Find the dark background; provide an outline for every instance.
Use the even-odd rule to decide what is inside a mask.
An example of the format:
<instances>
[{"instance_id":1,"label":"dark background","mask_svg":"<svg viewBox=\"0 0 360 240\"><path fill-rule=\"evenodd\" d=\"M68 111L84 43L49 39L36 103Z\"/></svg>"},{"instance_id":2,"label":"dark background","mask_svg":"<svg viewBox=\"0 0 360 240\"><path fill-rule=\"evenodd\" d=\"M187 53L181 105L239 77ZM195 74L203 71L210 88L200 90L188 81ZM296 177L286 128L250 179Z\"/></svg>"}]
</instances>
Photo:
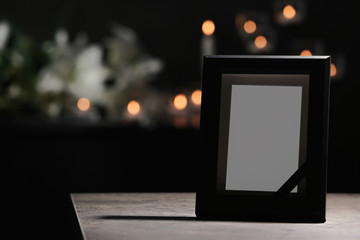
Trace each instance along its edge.
<instances>
[{"instance_id":1,"label":"dark background","mask_svg":"<svg viewBox=\"0 0 360 240\"><path fill-rule=\"evenodd\" d=\"M86 32L91 42L100 42L109 32L109 26L113 21L133 29L138 35L142 47L148 53L165 61L165 68L153 85L161 89L169 90L200 85L200 52L201 24L206 19L212 19L216 25L217 54L250 54L235 30L234 16L238 12L249 10L261 11L269 15L270 21L275 25L278 36L277 47L271 54L295 54L292 42L297 39L319 39L325 43L325 54L344 54L346 61L346 71L342 76L331 83L330 126L328 174L328 192L360 192L360 81L358 73L358 56L359 52L358 39L359 22L354 1L341 0L325 1L307 1L307 17L301 24L285 26L277 25L272 20L273 1L263 0L241 1L142 1L138 0L126 1L67 1L21 1L17 0L0 2L0 19L7 19L33 37L40 44L44 41L52 38L55 31L61 26L69 31L71 39L77 32ZM49 123L34 121L19 121L13 122L0 122L1 143L1 161L6 163L2 170L7 178L6 184L11 188L10 200L30 217L40 216L37 220L52 230L60 230L52 224L46 224L43 219L49 218L59 224L68 216L62 210L70 206L68 192L171 191L196 191L198 166L201 155L199 145L201 138L199 130L190 128L176 129L169 126L161 126L151 129L145 129L136 125L126 126L102 123L97 124L70 122ZM63 228L71 229L71 222ZM35 229L31 224L28 231Z\"/></svg>"}]
</instances>

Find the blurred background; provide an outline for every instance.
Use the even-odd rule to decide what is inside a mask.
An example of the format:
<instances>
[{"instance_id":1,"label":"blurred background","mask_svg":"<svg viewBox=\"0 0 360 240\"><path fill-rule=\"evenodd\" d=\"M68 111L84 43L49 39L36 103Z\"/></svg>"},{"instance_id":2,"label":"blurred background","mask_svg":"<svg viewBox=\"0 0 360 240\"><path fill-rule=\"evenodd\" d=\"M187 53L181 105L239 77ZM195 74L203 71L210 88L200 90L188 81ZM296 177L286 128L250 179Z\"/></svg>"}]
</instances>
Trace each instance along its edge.
<instances>
[{"instance_id":1,"label":"blurred background","mask_svg":"<svg viewBox=\"0 0 360 240\"><path fill-rule=\"evenodd\" d=\"M201 157L199 131L201 96L201 58L205 54L332 55L328 187L328 192L360 192L360 82L358 72L359 39L357 35L359 28L355 2L347 0L316 1L302 0L202 1L144 1L140 0L124 1L84 1L13 0L0 2L0 134L2 144L0 158L6 163L3 169L9 176L7 180L12 189L25 195L52 194L75 192L164 191L196 191L198 164Z\"/></svg>"}]
</instances>

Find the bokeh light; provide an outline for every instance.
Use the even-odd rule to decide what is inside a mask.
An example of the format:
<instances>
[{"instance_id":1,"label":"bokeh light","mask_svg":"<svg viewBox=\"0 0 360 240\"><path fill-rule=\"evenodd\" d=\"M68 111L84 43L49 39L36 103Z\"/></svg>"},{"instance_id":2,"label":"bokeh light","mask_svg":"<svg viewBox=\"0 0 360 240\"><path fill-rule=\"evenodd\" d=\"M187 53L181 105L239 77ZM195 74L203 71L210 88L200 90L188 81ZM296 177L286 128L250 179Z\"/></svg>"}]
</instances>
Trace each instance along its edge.
<instances>
[{"instance_id":1,"label":"bokeh light","mask_svg":"<svg viewBox=\"0 0 360 240\"><path fill-rule=\"evenodd\" d=\"M78 98L77 105L78 109L81 111L88 111L90 108L91 104L89 99L84 97L83 97L79 99Z\"/></svg>"},{"instance_id":2,"label":"bokeh light","mask_svg":"<svg viewBox=\"0 0 360 240\"><path fill-rule=\"evenodd\" d=\"M267 40L266 37L262 36L264 35L260 35L256 37L254 41L255 46L260 49L261 49L265 48L267 44Z\"/></svg>"},{"instance_id":3,"label":"bokeh light","mask_svg":"<svg viewBox=\"0 0 360 240\"><path fill-rule=\"evenodd\" d=\"M305 48L302 52L301 50L300 56L312 56L312 52L310 50L306 49Z\"/></svg>"},{"instance_id":4,"label":"bokeh light","mask_svg":"<svg viewBox=\"0 0 360 240\"><path fill-rule=\"evenodd\" d=\"M286 19L290 19L289 20L294 18L296 16L296 12L295 8L292 5L288 4L290 5L286 5L283 9L283 15Z\"/></svg>"},{"instance_id":5,"label":"bokeh light","mask_svg":"<svg viewBox=\"0 0 360 240\"><path fill-rule=\"evenodd\" d=\"M191 118L191 124L193 128L198 129L200 128L200 113L195 113L197 114L193 114Z\"/></svg>"},{"instance_id":6,"label":"bokeh light","mask_svg":"<svg viewBox=\"0 0 360 240\"><path fill-rule=\"evenodd\" d=\"M214 22L210 20L207 20L203 22L202 26L202 30L204 34L205 35L209 36L213 34L215 30L215 26Z\"/></svg>"},{"instance_id":7,"label":"bokeh light","mask_svg":"<svg viewBox=\"0 0 360 240\"><path fill-rule=\"evenodd\" d=\"M255 22L251 20L249 20L245 22L244 25L244 31L249 34L253 33L255 32L257 27Z\"/></svg>"},{"instance_id":8,"label":"bokeh light","mask_svg":"<svg viewBox=\"0 0 360 240\"><path fill-rule=\"evenodd\" d=\"M337 69L335 64L333 63L331 63L330 68L330 76L332 77L336 76L337 72Z\"/></svg>"},{"instance_id":9,"label":"bokeh light","mask_svg":"<svg viewBox=\"0 0 360 240\"><path fill-rule=\"evenodd\" d=\"M135 100L131 100L127 105L127 110L131 115L135 115L139 114L139 113L141 109L139 102Z\"/></svg>"},{"instance_id":10,"label":"bokeh light","mask_svg":"<svg viewBox=\"0 0 360 240\"><path fill-rule=\"evenodd\" d=\"M176 95L173 102L174 106L177 110L182 110L186 108L187 104L187 99L185 95L183 94L179 94L177 95Z\"/></svg>"},{"instance_id":11,"label":"bokeh light","mask_svg":"<svg viewBox=\"0 0 360 240\"><path fill-rule=\"evenodd\" d=\"M181 128L185 128L186 127L188 123L186 117L182 116L177 116L173 119L173 123L175 127L181 129Z\"/></svg>"},{"instance_id":12,"label":"bokeh light","mask_svg":"<svg viewBox=\"0 0 360 240\"><path fill-rule=\"evenodd\" d=\"M197 90L193 91L193 92L191 96L191 99L193 103L193 104L198 105L202 104L201 103L201 90Z\"/></svg>"}]
</instances>

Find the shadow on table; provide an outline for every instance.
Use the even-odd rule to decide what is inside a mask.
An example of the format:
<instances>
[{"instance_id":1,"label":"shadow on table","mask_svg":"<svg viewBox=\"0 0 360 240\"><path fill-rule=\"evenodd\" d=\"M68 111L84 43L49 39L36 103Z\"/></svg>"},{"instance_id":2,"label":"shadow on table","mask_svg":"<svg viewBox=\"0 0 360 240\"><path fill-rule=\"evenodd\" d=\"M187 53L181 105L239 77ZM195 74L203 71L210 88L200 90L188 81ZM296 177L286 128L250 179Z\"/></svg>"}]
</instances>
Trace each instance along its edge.
<instances>
[{"instance_id":1,"label":"shadow on table","mask_svg":"<svg viewBox=\"0 0 360 240\"><path fill-rule=\"evenodd\" d=\"M101 216L97 219L110 220L139 220L166 221L195 221L196 219L196 217L177 216L129 216L113 215L110 215L106 216Z\"/></svg>"}]
</instances>

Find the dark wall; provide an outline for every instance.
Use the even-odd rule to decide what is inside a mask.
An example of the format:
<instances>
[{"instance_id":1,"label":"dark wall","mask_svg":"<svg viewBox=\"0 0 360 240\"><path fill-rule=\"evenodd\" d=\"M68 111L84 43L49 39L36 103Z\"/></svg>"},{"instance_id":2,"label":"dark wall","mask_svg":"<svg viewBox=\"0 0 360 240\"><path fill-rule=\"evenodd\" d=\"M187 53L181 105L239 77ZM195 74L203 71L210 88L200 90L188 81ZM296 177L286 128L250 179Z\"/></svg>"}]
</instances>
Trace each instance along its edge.
<instances>
[{"instance_id":1,"label":"dark wall","mask_svg":"<svg viewBox=\"0 0 360 240\"><path fill-rule=\"evenodd\" d=\"M202 156L200 147L201 135L199 130L189 129L177 129L165 127L149 130L135 126L101 125L85 124L77 125L72 123L71 125L63 124L27 124L11 126L1 126L3 145L1 157L8 168L4 167L4 173L9 173L9 183L14 183L22 189L40 189L45 192L101 192L142 191L196 191L199 172L199 162ZM338 131L331 129L329 146L328 181L328 192L360 192L359 183L359 167L358 135L354 133L345 138L348 128L344 125L344 131Z\"/></svg>"},{"instance_id":2,"label":"dark wall","mask_svg":"<svg viewBox=\"0 0 360 240\"><path fill-rule=\"evenodd\" d=\"M166 127L148 130L135 126L103 125L85 124L77 125L73 123L69 124L30 124L18 125L1 129L4 137L8 139L7 147L2 153L12 165L14 180L35 188L42 186L46 190L59 190L67 192L142 191L196 191L198 168L198 162L201 158L200 143L200 134L199 130L187 129L180 130Z\"/></svg>"}]
</instances>

